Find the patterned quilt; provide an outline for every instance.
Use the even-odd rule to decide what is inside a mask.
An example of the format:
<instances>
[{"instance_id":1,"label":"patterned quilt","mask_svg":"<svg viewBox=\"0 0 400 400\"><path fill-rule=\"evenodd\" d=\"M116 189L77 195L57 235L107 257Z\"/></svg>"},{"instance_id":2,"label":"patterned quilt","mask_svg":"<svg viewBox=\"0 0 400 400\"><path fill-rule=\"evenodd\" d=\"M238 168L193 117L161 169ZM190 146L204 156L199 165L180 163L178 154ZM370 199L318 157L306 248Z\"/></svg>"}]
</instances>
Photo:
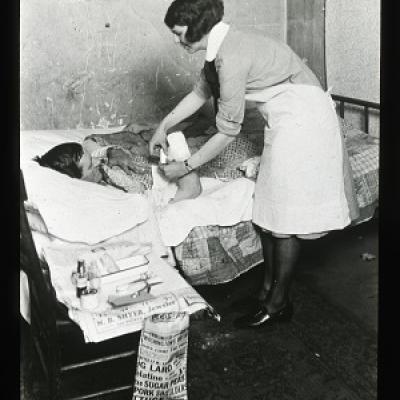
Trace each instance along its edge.
<instances>
[{"instance_id":1,"label":"patterned quilt","mask_svg":"<svg viewBox=\"0 0 400 400\"><path fill-rule=\"evenodd\" d=\"M345 130L345 139L350 161L356 191L358 206L362 209L378 202L379 191L379 142L374 138L356 129L351 129Z\"/></svg>"},{"instance_id":2,"label":"patterned quilt","mask_svg":"<svg viewBox=\"0 0 400 400\"><path fill-rule=\"evenodd\" d=\"M261 243L258 235L251 221L244 221L233 226L225 227L217 226L195 227L189 234L185 240L175 248L175 256L185 277L191 285L214 284L218 284L230 281L259 263L263 261Z\"/></svg>"}]
</instances>

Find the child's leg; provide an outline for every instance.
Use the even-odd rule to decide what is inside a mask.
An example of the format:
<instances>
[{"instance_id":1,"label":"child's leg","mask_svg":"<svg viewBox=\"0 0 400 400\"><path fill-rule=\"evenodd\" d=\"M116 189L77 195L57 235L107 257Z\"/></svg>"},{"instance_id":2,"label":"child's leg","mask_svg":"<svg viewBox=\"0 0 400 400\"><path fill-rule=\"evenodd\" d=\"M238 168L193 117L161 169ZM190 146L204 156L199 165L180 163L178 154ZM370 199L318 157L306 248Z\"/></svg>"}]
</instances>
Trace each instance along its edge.
<instances>
[{"instance_id":1,"label":"child's leg","mask_svg":"<svg viewBox=\"0 0 400 400\"><path fill-rule=\"evenodd\" d=\"M198 197L201 193L202 189L199 174L195 171L193 171L178 180L177 183L178 188L174 198L170 201L171 203L187 199L192 199Z\"/></svg>"},{"instance_id":2,"label":"child's leg","mask_svg":"<svg viewBox=\"0 0 400 400\"><path fill-rule=\"evenodd\" d=\"M174 198L170 203L188 199L193 199L200 195L202 189L199 175L196 171L192 171L177 181L177 186L178 188ZM190 157L190 152L185 138L182 132L173 132L167 136L169 146L168 151L168 158L177 161L183 161Z\"/></svg>"}]
</instances>

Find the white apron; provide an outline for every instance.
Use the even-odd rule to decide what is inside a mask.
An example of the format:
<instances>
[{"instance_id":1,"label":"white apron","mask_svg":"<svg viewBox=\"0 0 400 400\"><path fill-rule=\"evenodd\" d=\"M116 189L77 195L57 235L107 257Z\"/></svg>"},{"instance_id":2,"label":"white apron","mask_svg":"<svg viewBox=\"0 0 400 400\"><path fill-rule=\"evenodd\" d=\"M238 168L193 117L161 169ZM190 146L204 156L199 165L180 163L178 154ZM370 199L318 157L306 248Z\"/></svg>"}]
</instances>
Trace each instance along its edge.
<instances>
[{"instance_id":1,"label":"white apron","mask_svg":"<svg viewBox=\"0 0 400 400\"><path fill-rule=\"evenodd\" d=\"M246 95L246 99L258 102L258 108L266 121L264 133L264 147L261 159L260 168L255 188L253 215L253 222L262 228L281 234L307 234L341 229L350 223L349 209L345 194L343 172L343 150L339 124L331 97L320 88L315 86L296 84L284 84L269 88L261 92Z\"/></svg>"}]
</instances>

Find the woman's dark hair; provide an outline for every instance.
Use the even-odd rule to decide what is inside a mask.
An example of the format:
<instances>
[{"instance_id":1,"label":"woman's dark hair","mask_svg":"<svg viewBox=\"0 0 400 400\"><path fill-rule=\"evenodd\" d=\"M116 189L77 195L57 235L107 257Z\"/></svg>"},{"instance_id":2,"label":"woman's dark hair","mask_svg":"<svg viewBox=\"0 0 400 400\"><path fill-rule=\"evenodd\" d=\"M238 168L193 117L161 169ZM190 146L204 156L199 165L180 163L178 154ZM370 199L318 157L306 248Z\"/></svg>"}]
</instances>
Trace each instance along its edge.
<instances>
[{"instance_id":1,"label":"woman's dark hair","mask_svg":"<svg viewBox=\"0 0 400 400\"><path fill-rule=\"evenodd\" d=\"M201 40L204 35L208 34L214 25L221 21L224 14L224 6L222 0L174 0L168 9L164 19L165 24L171 29L176 25L183 26L188 26L185 38L188 42L193 43Z\"/></svg>"},{"instance_id":2,"label":"woman's dark hair","mask_svg":"<svg viewBox=\"0 0 400 400\"><path fill-rule=\"evenodd\" d=\"M78 163L83 154L83 148L81 144L74 142L67 142L56 146L51 149L41 157L37 156L32 160L38 162L42 166L51 168L59 172L67 175L71 177L80 179L82 176L82 170L78 167Z\"/></svg>"}]
</instances>

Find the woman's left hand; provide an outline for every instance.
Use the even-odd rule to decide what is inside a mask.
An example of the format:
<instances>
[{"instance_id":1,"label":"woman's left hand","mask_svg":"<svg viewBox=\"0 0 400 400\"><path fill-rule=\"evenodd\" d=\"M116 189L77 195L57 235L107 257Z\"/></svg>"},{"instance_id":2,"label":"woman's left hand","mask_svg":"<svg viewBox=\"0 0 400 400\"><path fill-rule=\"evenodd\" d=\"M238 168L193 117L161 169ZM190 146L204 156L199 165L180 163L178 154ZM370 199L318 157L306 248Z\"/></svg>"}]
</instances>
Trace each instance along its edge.
<instances>
[{"instance_id":1,"label":"woman's left hand","mask_svg":"<svg viewBox=\"0 0 400 400\"><path fill-rule=\"evenodd\" d=\"M172 181L176 180L180 178L188 173L188 171L185 165L184 166L184 162L179 162L173 161L166 164L160 164L159 167L167 179Z\"/></svg>"}]
</instances>

